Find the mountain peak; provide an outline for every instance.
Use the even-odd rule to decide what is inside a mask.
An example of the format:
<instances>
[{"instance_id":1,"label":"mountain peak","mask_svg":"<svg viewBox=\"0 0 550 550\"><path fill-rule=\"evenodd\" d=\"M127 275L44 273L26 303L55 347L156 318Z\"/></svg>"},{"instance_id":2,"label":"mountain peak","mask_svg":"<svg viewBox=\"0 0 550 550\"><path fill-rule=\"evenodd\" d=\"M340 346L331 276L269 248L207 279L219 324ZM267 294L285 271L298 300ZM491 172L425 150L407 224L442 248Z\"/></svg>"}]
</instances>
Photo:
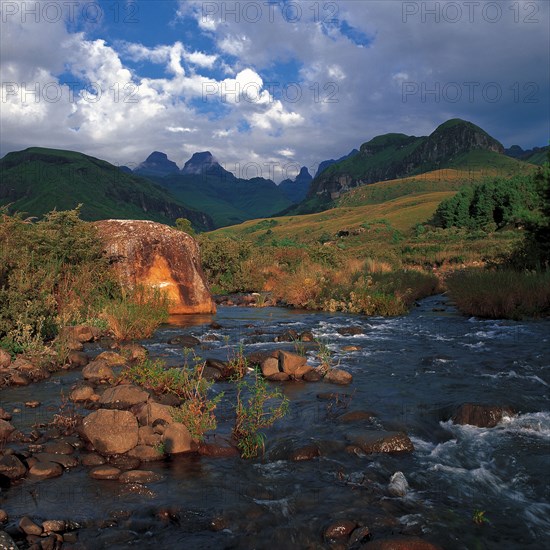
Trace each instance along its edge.
<instances>
[{"instance_id":1,"label":"mountain peak","mask_svg":"<svg viewBox=\"0 0 550 550\"><path fill-rule=\"evenodd\" d=\"M219 164L210 151L205 151L203 152L195 152L189 160L185 164L182 170L183 174L191 175L203 174L209 171L213 167L221 166Z\"/></svg>"},{"instance_id":2,"label":"mountain peak","mask_svg":"<svg viewBox=\"0 0 550 550\"><path fill-rule=\"evenodd\" d=\"M138 166L135 171L138 174L147 176L148 175L164 176L170 174L179 172L179 168L176 163L168 159L167 154L159 151L153 151L147 158L147 159Z\"/></svg>"}]
</instances>

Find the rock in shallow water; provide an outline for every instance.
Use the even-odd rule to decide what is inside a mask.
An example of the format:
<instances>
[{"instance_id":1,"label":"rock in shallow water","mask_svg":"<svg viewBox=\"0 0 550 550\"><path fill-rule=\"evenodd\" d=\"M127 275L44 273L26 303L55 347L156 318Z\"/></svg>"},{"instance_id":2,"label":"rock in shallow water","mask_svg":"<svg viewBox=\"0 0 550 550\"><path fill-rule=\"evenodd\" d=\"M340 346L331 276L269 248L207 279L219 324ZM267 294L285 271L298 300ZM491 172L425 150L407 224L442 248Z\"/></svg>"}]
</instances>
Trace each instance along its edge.
<instances>
[{"instance_id":1,"label":"rock in shallow water","mask_svg":"<svg viewBox=\"0 0 550 550\"><path fill-rule=\"evenodd\" d=\"M502 420L504 416L511 416L515 414L511 407L507 406L482 405L470 403L462 404L452 417L452 421L456 424L466 424L484 428L490 428L494 427Z\"/></svg>"},{"instance_id":2,"label":"rock in shallow water","mask_svg":"<svg viewBox=\"0 0 550 550\"><path fill-rule=\"evenodd\" d=\"M136 418L131 412L127 411L100 409L88 415L83 421L82 428L82 433L87 440L93 445L96 450L103 454L122 454L134 448L138 442L138 423Z\"/></svg>"},{"instance_id":3,"label":"rock in shallow water","mask_svg":"<svg viewBox=\"0 0 550 550\"><path fill-rule=\"evenodd\" d=\"M366 454L377 453L389 453L410 452L414 451L414 447L409 437L404 432L395 432L373 431L371 432L366 432L359 436L352 438L353 447L357 447Z\"/></svg>"}]
</instances>

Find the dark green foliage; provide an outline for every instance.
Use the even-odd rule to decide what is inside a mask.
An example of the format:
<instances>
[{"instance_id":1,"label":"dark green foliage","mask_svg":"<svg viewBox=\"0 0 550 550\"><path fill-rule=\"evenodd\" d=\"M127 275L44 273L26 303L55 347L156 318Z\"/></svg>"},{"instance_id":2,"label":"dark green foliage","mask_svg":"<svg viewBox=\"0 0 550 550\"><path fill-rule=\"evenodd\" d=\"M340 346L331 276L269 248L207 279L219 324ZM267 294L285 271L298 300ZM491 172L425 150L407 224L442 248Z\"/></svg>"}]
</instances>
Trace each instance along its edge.
<instances>
[{"instance_id":1,"label":"dark green foliage","mask_svg":"<svg viewBox=\"0 0 550 550\"><path fill-rule=\"evenodd\" d=\"M485 181L478 185L464 187L453 197L442 202L436 211L431 221L434 226L444 228L455 227L473 229L499 229L511 225L520 225L534 221L537 217L537 211L541 205L540 197L537 191L537 182L533 176L517 176L511 179L496 178Z\"/></svg>"}]
</instances>

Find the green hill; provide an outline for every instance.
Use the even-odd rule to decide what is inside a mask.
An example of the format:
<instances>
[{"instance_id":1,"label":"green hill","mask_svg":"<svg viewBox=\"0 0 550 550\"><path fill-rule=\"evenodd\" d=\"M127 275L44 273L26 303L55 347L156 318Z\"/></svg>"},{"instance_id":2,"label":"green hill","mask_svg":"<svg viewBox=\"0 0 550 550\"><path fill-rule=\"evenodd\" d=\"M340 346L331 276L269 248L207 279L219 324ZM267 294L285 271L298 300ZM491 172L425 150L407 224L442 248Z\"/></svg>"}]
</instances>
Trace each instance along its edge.
<instances>
[{"instance_id":1,"label":"green hill","mask_svg":"<svg viewBox=\"0 0 550 550\"><path fill-rule=\"evenodd\" d=\"M209 216L177 200L164 189L143 178L123 171L108 162L77 152L40 148L30 148L22 151L9 153L0 160L0 205L8 205L11 212L20 211L32 216L40 216L54 209L67 210L82 204L81 215L84 220L95 220L112 218L131 219L146 219L170 224L180 217L188 218L197 229L210 229L214 225Z\"/></svg>"}]
</instances>

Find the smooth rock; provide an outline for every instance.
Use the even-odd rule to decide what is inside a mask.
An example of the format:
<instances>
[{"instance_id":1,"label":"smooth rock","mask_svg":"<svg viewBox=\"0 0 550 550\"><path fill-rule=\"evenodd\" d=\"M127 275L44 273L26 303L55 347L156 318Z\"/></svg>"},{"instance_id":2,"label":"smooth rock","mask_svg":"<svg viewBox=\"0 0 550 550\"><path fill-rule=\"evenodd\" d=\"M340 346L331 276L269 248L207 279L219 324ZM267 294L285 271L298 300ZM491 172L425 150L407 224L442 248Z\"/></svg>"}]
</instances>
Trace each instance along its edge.
<instances>
[{"instance_id":1,"label":"smooth rock","mask_svg":"<svg viewBox=\"0 0 550 550\"><path fill-rule=\"evenodd\" d=\"M353 439L353 444L357 445L362 451L368 454L375 453L387 453L410 452L414 451L414 447L410 439L405 433L400 432L371 431L373 432L365 432L360 436Z\"/></svg>"},{"instance_id":2,"label":"smooth rock","mask_svg":"<svg viewBox=\"0 0 550 550\"><path fill-rule=\"evenodd\" d=\"M84 383L78 383L71 391L69 395L69 400L76 402L83 402L93 400L93 396L95 395L95 390L91 385Z\"/></svg>"},{"instance_id":3,"label":"smooth rock","mask_svg":"<svg viewBox=\"0 0 550 550\"><path fill-rule=\"evenodd\" d=\"M33 455L37 460L44 463L53 462L61 465L63 468L68 469L75 467L80 463L77 457L69 455L41 452L43 453L37 453Z\"/></svg>"},{"instance_id":4,"label":"smooth rock","mask_svg":"<svg viewBox=\"0 0 550 550\"><path fill-rule=\"evenodd\" d=\"M192 348L196 346L200 345L200 340L194 336L188 335L180 335L170 338L167 343L170 345L176 345L181 346L185 348Z\"/></svg>"},{"instance_id":5,"label":"smooth rock","mask_svg":"<svg viewBox=\"0 0 550 550\"><path fill-rule=\"evenodd\" d=\"M164 454L160 447L155 447L148 445L137 445L135 448L128 452L129 457L137 459L141 462L150 462L164 459Z\"/></svg>"},{"instance_id":6,"label":"smooth rock","mask_svg":"<svg viewBox=\"0 0 550 550\"><path fill-rule=\"evenodd\" d=\"M399 497L403 497L407 494L409 490L409 486L407 480L405 476L402 472L398 471L391 476L390 481L388 488L389 493L395 496Z\"/></svg>"},{"instance_id":7,"label":"smooth rock","mask_svg":"<svg viewBox=\"0 0 550 550\"><path fill-rule=\"evenodd\" d=\"M238 449L232 446L213 443L200 443L198 450L199 454L206 456L218 458L227 458L236 457L240 455Z\"/></svg>"},{"instance_id":8,"label":"smooth rock","mask_svg":"<svg viewBox=\"0 0 550 550\"><path fill-rule=\"evenodd\" d=\"M302 447L293 451L290 456L290 460L295 461L302 461L311 460L320 456L320 451L316 444L310 444Z\"/></svg>"},{"instance_id":9,"label":"smooth rock","mask_svg":"<svg viewBox=\"0 0 550 550\"><path fill-rule=\"evenodd\" d=\"M347 385L351 383L353 379L352 375L349 373L340 369L335 369L333 368L328 371L324 378L324 381L335 384L343 385Z\"/></svg>"},{"instance_id":10,"label":"smooth rock","mask_svg":"<svg viewBox=\"0 0 550 550\"><path fill-rule=\"evenodd\" d=\"M151 425L158 420L162 420L169 424L174 422L171 412L172 408L170 406L158 403L154 401L150 401L142 405L136 409L136 415L141 425Z\"/></svg>"},{"instance_id":11,"label":"smooth rock","mask_svg":"<svg viewBox=\"0 0 550 550\"><path fill-rule=\"evenodd\" d=\"M111 367L126 365L126 359L121 355L115 352L111 351L104 351L97 356L94 360L97 361L101 361Z\"/></svg>"},{"instance_id":12,"label":"smooth rock","mask_svg":"<svg viewBox=\"0 0 550 550\"><path fill-rule=\"evenodd\" d=\"M342 347L342 351L346 352L350 352L359 351L362 349L358 346L354 345L347 345Z\"/></svg>"},{"instance_id":13,"label":"smooth rock","mask_svg":"<svg viewBox=\"0 0 550 550\"><path fill-rule=\"evenodd\" d=\"M0 524L3 523L7 522L8 518L8 516L4 509L0 509Z\"/></svg>"},{"instance_id":14,"label":"smooth rock","mask_svg":"<svg viewBox=\"0 0 550 550\"><path fill-rule=\"evenodd\" d=\"M471 403L467 403L460 406L453 416L452 421L456 424L466 424L484 428L490 428L495 427L501 421L504 416L513 416L514 412L512 408L507 406L481 405Z\"/></svg>"},{"instance_id":15,"label":"smooth rock","mask_svg":"<svg viewBox=\"0 0 550 550\"><path fill-rule=\"evenodd\" d=\"M337 417L337 422L347 423L363 421L369 421L375 418L375 414L371 412L367 411L358 410L356 411L349 411Z\"/></svg>"},{"instance_id":16,"label":"smooth rock","mask_svg":"<svg viewBox=\"0 0 550 550\"><path fill-rule=\"evenodd\" d=\"M34 522L29 518L27 516L23 516L19 522L18 526L21 531L27 535L34 535L39 536L43 533L43 528Z\"/></svg>"},{"instance_id":17,"label":"smooth rock","mask_svg":"<svg viewBox=\"0 0 550 550\"><path fill-rule=\"evenodd\" d=\"M94 447L98 451L103 454L122 454L134 448L138 442L138 423L136 418L131 412L127 411L100 409L85 417L82 424L82 432L84 436Z\"/></svg>"},{"instance_id":18,"label":"smooth rock","mask_svg":"<svg viewBox=\"0 0 550 550\"><path fill-rule=\"evenodd\" d=\"M1 407L0 408L0 420L4 420L9 421L12 419L12 414L7 411Z\"/></svg>"},{"instance_id":19,"label":"smooth rock","mask_svg":"<svg viewBox=\"0 0 550 550\"><path fill-rule=\"evenodd\" d=\"M75 350L71 350L67 357L67 361L71 366L76 367L85 367L89 362L89 356L82 351Z\"/></svg>"},{"instance_id":20,"label":"smooth rock","mask_svg":"<svg viewBox=\"0 0 550 550\"><path fill-rule=\"evenodd\" d=\"M278 372L271 375L267 376L266 377L267 380L277 382L286 381L290 379L290 375L286 373L282 372Z\"/></svg>"},{"instance_id":21,"label":"smooth rock","mask_svg":"<svg viewBox=\"0 0 550 550\"><path fill-rule=\"evenodd\" d=\"M370 529L366 526L362 526L364 527L359 527L352 532L349 539L349 547L354 547L357 545L364 544L370 540L371 536Z\"/></svg>"},{"instance_id":22,"label":"smooth rock","mask_svg":"<svg viewBox=\"0 0 550 550\"><path fill-rule=\"evenodd\" d=\"M123 471L132 470L138 469L141 461L136 456L130 456L133 451L139 447L137 447L131 450L128 454L118 456L110 457L109 464Z\"/></svg>"},{"instance_id":23,"label":"smooth rock","mask_svg":"<svg viewBox=\"0 0 550 550\"><path fill-rule=\"evenodd\" d=\"M11 454L0 457L0 474L3 475L11 480L15 480L21 478L26 474L27 470L25 466L17 456Z\"/></svg>"},{"instance_id":24,"label":"smooth rock","mask_svg":"<svg viewBox=\"0 0 550 550\"><path fill-rule=\"evenodd\" d=\"M191 445L192 439L188 429L182 423L175 423L167 426L163 435L163 440L166 453L171 454L175 454L187 452L191 451Z\"/></svg>"},{"instance_id":25,"label":"smooth rock","mask_svg":"<svg viewBox=\"0 0 550 550\"><path fill-rule=\"evenodd\" d=\"M114 480L118 479L121 474L121 470L113 466L107 465L101 465L91 469L88 475L94 479L103 480Z\"/></svg>"},{"instance_id":26,"label":"smooth rock","mask_svg":"<svg viewBox=\"0 0 550 550\"><path fill-rule=\"evenodd\" d=\"M128 343L120 346L120 351L123 356L128 358L129 361L133 362L137 361L141 361L147 358L148 354L148 350L143 346L139 344L135 343Z\"/></svg>"},{"instance_id":27,"label":"smooth rock","mask_svg":"<svg viewBox=\"0 0 550 550\"><path fill-rule=\"evenodd\" d=\"M30 384L31 383L31 379L26 375L19 372L13 372L10 377L9 380L10 384L14 386L26 386Z\"/></svg>"},{"instance_id":28,"label":"smooth rock","mask_svg":"<svg viewBox=\"0 0 550 550\"><path fill-rule=\"evenodd\" d=\"M369 542L364 546L365 550L441 550L440 547L418 538L392 538L390 539L380 540Z\"/></svg>"},{"instance_id":29,"label":"smooth rock","mask_svg":"<svg viewBox=\"0 0 550 550\"><path fill-rule=\"evenodd\" d=\"M77 342L84 343L90 342L94 340L96 332L93 328L85 325L79 325L75 326L69 326L61 327L59 334L59 338L62 340L76 340Z\"/></svg>"},{"instance_id":30,"label":"smooth rock","mask_svg":"<svg viewBox=\"0 0 550 550\"><path fill-rule=\"evenodd\" d=\"M42 522L42 527L45 533L62 532L66 530L67 526L67 522L63 520L47 520Z\"/></svg>"},{"instance_id":31,"label":"smooth rock","mask_svg":"<svg viewBox=\"0 0 550 550\"><path fill-rule=\"evenodd\" d=\"M82 454L80 458L82 465L90 467L97 466L105 464L106 460L105 458L97 453L90 453Z\"/></svg>"},{"instance_id":32,"label":"smooth rock","mask_svg":"<svg viewBox=\"0 0 550 550\"><path fill-rule=\"evenodd\" d=\"M264 377L269 377L279 373L279 361L277 358L269 357L264 359L261 363L261 367L262 373Z\"/></svg>"},{"instance_id":33,"label":"smooth rock","mask_svg":"<svg viewBox=\"0 0 550 550\"><path fill-rule=\"evenodd\" d=\"M347 336L352 336L364 334L364 332L363 328L356 326L350 326L352 327L348 327L338 328L337 331L340 335Z\"/></svg>"},{"instance_id":34,"label":"smooth rock","mask_svg":"<svg viewBox=\"0 0 550 550\"><path fill-rule=\"evenodd\" d=\"M22 373L29 373L31 374L40 369L30 361L22 357L18 357L11 365L10 368L18 371Z\"/></svg>"},{"instance_id":35,"label":"smooth rock","mask_svg":"<svg viewBox=\"0 0 550 550\"><path fill-rule=\"evenodd\" d=\"M0 348L0 368L6 368L10 366L11 360L11 356L8 352L3 349Z\"/></svg>"},{"instance_id":36,"label":"smooth rock","mask_svg":"<svg viewBox=\"0 0 550 550\"><path fill-rule=\"evenodd\" d=\"M284 351L279 351L279 363L281 371L286 373L291 376L294 376L297 371L306 364L306 357L292 353Z\"/></svg>"},{"instance_id":37,"label":"smooth rock","mask_svg":"<svg viewBox=\"0 0 550 550\"><path fill-rule=\"evenodd\" d=\"M6 420L0 420L0 442L2 442L6 441L15 430L15 428L11 423Z\"/></svg>"},{"instance_id":38,"label":"smooth rock","mask_svg":"<svg viewBox=\"0 0 550 550\"><path fill-rule=\"evenodd\" d=\"M343 520L338 520L330 525L324 532L324 536L326 540L337 540L344 539L348 538L355 529L357 527L357 523L355 521Z\"/></svg>"},{"instance_id":39,"label":"smooth rock","mask_svg":"<svg viewBox=\"0 0 550 550\"><path fill-rule=\"evenodd\" d=\"M9 534L4 531L0 531L0 550L18 550L18 547L14 541Z\"/></svg>"},{"instance_id":40,"label":"smooth rock","mask_svg":"<svg viewBox=\"0 0 550 550\"><path fill-rule=\"evenodd\" d=\"M318 369L313 368L302 376L302 379L307 382L316 382L320 381L323 377L321 373Z\"/></svg>"},{"instance_id":41,"label":"smooth rock","mask_svg":"<svg viewBox=\"0 0 550 550\"><path fill-rule=\"evenodd\" d=\"M61 476L63 472L63 468L59 463L55 462L47 462L37 461L30 469L28 474L45 479Z\"/></svg>"},{"instance_id":42,"label":"smooth rock","mask_svg":"<svg viewBox=\"0 0 550 550\"><path fill-rule=\"evenodd\" d=\"M123 384L111 388L107 388L100 398L99 403L107 408L126 409L132 406L144 403L149 399L149 393L132 384Z\"/></svg>"},{"instance_id":43,"label":"smooth rock","mask_svg":"<svg viewBox=\"0 0 550 550\"><path fill-rule=\"evenodd\" d=\"M98 382L104 380L111 380L115 378L113 370L108 365L101 361L91 361L87 366L82 369L82 374L85 379Z\"/></svg>"},{"instance_id":44,"label":"smooth rock","mask_svg":"<svg viewBox=\"0 0 550 550\"><path fill-rule=\"evenodd\" d=\"M138 445L148 445L154 447L160 444L161 438L159 434L155 433L153 427L148 425L140 426L138 432Z\"/></svg>"}]
</instances>

